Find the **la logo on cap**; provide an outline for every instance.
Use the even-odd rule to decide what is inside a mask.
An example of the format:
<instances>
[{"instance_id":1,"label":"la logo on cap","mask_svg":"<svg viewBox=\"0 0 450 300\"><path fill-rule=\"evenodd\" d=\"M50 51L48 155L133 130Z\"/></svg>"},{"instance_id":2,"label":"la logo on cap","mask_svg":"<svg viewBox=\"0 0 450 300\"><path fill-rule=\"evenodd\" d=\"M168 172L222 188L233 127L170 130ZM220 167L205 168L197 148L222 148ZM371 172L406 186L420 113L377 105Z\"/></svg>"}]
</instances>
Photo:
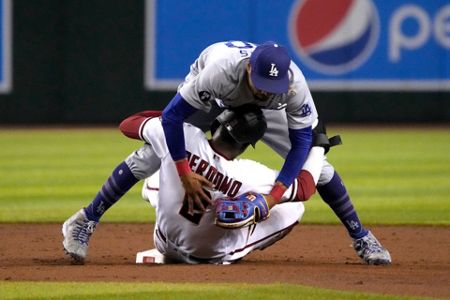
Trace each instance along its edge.
<instances>
[{"instance_id":1,"label":"la logo on cap","mask_svg":"<svg viewBox=\"0 0 450 300\"><path fill-rule=\"evenodd\" d=\"M288 72L291 60L286 48L282 47L271 41L258 45L252 53L250 58L251 74L250 73L252 84L258 89L273 94L279 94L288 92L289 86L289 76Z\"/></svg>"},{"instance_id":2,"label":"la logo on cap","mask_svg":"<svg viewBox=\"0 0 450 300\"><path fill-rule=\"evenodd\" d=\"M275 64L273 63L271 63L271 68L269 72L269 75L273 77L278 77L278 73L279 73L278 69L277 69Z\"/></svg>"}]
</instances>

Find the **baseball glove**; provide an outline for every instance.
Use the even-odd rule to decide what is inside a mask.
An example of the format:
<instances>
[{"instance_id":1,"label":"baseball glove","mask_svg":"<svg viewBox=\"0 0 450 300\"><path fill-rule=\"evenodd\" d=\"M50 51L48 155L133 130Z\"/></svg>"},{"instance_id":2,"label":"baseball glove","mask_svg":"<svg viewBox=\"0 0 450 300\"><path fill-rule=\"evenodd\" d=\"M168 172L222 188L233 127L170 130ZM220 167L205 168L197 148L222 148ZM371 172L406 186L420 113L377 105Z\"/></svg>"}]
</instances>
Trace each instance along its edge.
<instances>
[{"instance_id":1,"label":"baseball glove","mask_svg":"<svg viewBox=\"0 0 450 300\"><path fill-rule=\"evenodd\" d=\"M216 200L216 217L215 221L216 225L225 228L233 229L245 227L259 222L269 217L270 211L266 199L262 194L249 192L234 198L220 198Z\"/></svg>"}]
</instances>

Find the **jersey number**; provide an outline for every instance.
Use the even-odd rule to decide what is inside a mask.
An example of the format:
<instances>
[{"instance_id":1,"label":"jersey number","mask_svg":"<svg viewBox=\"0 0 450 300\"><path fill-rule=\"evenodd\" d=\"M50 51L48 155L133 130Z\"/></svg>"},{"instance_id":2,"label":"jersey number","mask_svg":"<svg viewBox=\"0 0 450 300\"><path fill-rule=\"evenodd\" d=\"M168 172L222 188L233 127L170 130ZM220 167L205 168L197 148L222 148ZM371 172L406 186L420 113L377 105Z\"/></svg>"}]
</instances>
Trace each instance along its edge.
<instances>
[{"instance_id":1,"label":"jersey number","mask_svg":"<svg viewBox=\"0 0 450 300\"><path fill-rule=\"evenodd\" d=\"M242 41L229 41L225 43L226 46L230 48L236 48L241 50L239 51L242 57L246 57L250 55L250 53L245 49L252 49L256 46L248 42Z\"/></svg>"},{"instance_id":2,"label":"jersey number","mask_svg":"<svg viewBox=\"0 0 450 300\"><path fill-rule=\"evenodd\" d=\"M202 217L203 217L204 213L194 212L194 214L192 215L188 213L188 202L187 195L185 195L183 202L183 204L179 212L179 214L185 218L189 221L197 225L199 224ZM208 191L204 190L204 191L211 199L211 195ZM203 203L205 207L209 204L207 203Z\"/></svg>"}]
</instances>

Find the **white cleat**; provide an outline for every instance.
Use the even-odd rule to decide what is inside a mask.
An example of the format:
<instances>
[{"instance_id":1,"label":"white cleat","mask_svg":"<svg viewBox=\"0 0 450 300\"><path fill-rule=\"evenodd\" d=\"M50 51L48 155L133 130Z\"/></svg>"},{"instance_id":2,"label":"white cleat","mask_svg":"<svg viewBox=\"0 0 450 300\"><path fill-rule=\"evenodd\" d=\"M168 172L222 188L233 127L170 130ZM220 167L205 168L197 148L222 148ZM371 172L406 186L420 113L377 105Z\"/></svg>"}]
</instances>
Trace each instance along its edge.
<instances>
[{"instance_id":1,"label":"white cleat","mask_svg":"<svg viewBox=\"0 0 450 300\"><path fill-rule=\"evenodd\" d=\"M88 220L85 213L83 208L77 212L62 224L63 244L66 253L70 255L74 260L77 263L83 264L88 252L88 246L89 240L96 227L97 222Z\"/></svg>"},{"instance_id":2,"label":"white cleat","mask_svg":"<svg viewBox=\"0 0 450 300\"><path fill-rule=\"evenodd\" d=\"M354 249L357 253L360 258L366 263L372 265L388 265L392 262L390 254L388 250L384 248L381 244L369 230L367 235L363 237L358 239L354 239L352 244Z\"/></svg>"}]
</instances>

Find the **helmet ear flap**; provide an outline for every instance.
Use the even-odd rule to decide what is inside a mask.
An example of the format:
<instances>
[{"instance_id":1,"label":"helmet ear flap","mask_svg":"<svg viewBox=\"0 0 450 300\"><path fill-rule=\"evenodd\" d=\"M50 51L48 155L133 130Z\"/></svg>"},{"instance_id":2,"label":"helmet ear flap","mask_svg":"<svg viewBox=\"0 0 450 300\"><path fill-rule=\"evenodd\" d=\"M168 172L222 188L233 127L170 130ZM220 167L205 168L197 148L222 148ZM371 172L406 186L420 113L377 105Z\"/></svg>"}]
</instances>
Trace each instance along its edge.
<instances>
[{"instance_id":1,"label":"helmet ear flap","mask_svg":"<svg viewBox=\"0 0 450 300\"><path fill-rule=\"evenodd\" d=\"M235 112L231 109L225 109L223 112L216 117L210 127L211 136L213 136L215 132L220 126L220 125L224 124L229 121L229 120L234 118L235 114Z\"/></svg>"}]
</instances>

